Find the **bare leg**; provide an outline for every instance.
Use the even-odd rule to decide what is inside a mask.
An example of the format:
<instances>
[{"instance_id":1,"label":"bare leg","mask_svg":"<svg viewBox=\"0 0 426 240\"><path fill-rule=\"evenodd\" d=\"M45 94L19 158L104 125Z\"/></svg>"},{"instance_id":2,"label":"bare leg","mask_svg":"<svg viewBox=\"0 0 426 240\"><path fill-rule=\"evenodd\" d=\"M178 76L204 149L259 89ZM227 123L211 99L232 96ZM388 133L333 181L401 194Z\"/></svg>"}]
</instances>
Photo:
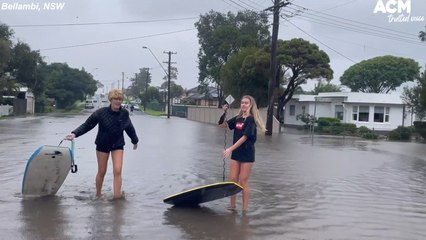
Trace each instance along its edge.
<instances>
[{"instance_id":1,"label":"bare leg","mask_svg":"<svg viewBox=\"0 0 426 240\"><path fill-rule=\"evenodd\" d=\"M121 190L122 184L122 172L123 154L123 150L115 150L111 152L111 153L113 164L113 184L114 198L123 198Z\"/></svg>"},{"instance_id":2,"label":"bare leg","mask_svg":"<svg viewBox=\"0 0 426 240\"><path fill-rule=\"evenodd\" d=\"M230 179L228 179L232 182L238 183L238 177L240 170L240 163L237 161L231 159L230 164ZM230 208L235 208L236 206L236 196L234 195L230 197Z\"/></svg>"},{"instance_id":3,"label":"bare leg","mask_svg":"<svg viewBox=\"0 0 426 240\"><path fill-rule=\"evenodd\" d=\"M98 164L98 171L96 177L96 197L100 197L101 196L101 192L104 179L107 170L107 166L109 155L109 153L102 152L98 151L96 151L97 160Z\"/></svg>"},{"instance_id":4,"label":"bare leg","mask_svg":"<svg viewBox=\"0 0 426 240\"><path fill-rule=\"evenodd\" d=\"M244 187L242 196L243 204L242 210L245 211L249 210L248 209L249 199L250 196L249 179L250 176L253 163L241 163L240 166L240 171L239 178L241 186Z\"/></svg>"}]
</instances>

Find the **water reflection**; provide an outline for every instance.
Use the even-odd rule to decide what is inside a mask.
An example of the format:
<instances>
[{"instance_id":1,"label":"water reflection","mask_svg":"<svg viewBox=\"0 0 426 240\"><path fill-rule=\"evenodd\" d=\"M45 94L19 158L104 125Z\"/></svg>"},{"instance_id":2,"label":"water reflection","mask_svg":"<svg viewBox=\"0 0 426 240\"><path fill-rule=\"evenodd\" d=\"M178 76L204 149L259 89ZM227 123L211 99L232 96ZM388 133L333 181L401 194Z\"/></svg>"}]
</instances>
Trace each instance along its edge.
<instances>
[{"instance_id":1,"label":"water reflection","mask_svg":"<svg viewBox=\"0 0 426 240\"><path fill-rule=\"evenodd\" d=\"M118 240L126 238L124 237L122 231L122 227L124 224L124 215L126 207L126 200L105 200L101 199L96 201L91 202L92 206L92 212L88 218L88 234L94 239L111 239Z\"/></svg>"},{"instance_id":2,"label":"water reflection","mask_svg":"<svg viewBox=\"0 0 426 240\"><path fill-rule=\"evenodd\" d=\"M61 197L42 197L44 198L24 199L21 202L21 216L24 223L22 233L25 239L70 239L67 235L67 224L64 209L65 206L61 205Z\"/></svg>"},{"instance_id":3,"label":"water reflection","mask_svg":"<svg viewBox=\"0 0 426 240\"><path fill-rule=\"evenodd\" d=\"M162 202L163 198L182 190L222 180L223 164L221 157L225 133L216 126L174 118L170 119L149 117L137 113L132 116L132 120L142 139L137 151L130 150L131 145L126 145L123 184L128 197L126 201L111 202L107 199L95 200L94 177L97 167L94 155L95 130L76 140L76 158L80 172L68 176L56 197L28 200L22 200L19 195L23 173L29 155L41 145L59 143L60 138L86 119L88 115L53 117L6 119L0 121L0 181L2 185L0 196L0 225L1 239L215 239L420 239L426 239L426 190L426 149L424 144L375 141L351 138L315 136L313 140L308 136L293 134L275 135L271 137L259 136L256 148L256 161L250 181L252 191L249 214L233 213L226 210L229 199L223 199L208 203L197 209L186 209L172 208ZM112 169L110 166L103 186L108 197L112 195ZM226 161L226 177L229 173L229 161ZM228 146L232 138L229 134Z\"/></svg>"},{"instance_id":4,"label":"water reflection","mask_svg":"<svg viewBox=\"0 0 426 240\"><path fill-rule=\"evenodd\" d=\"M249 220L250 218L248 214L240 213L234 211L220 212L207 207L187 208L182 208L170 207L164 213L164 224L174 226L181 230L183 235L181 239L227 239L240 240L249 239L251 235L250 232L250 225Z\"/></svg>"}]
</instances>

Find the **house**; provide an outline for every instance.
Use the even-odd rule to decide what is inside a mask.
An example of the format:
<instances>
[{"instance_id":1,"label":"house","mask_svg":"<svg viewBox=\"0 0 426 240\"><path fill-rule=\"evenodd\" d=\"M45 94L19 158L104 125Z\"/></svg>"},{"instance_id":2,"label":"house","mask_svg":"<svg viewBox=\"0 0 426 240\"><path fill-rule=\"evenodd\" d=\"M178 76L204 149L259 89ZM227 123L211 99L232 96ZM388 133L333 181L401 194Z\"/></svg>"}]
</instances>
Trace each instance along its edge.
<instances>
[{"instance_id":1,"label":"house","mask_svg":"<svg viewBox=\"0 0 426 240\"><path fill-rule=\"evenodd\" d=\"M400 126L411 126L416 116L406 108L404 103L398 94L384 94L370 93L348 92L332 92L330 93L320 93L317 95L294 95L292 99L287 103L284 112L284 126L293 126L304 125L303 121L297 120L297 115L306 113L316 117L330 117L340 119L342 123L354 123L357 127L364 126L379 131L390 131Z\"/></svg>"},{"instance_id":2,"label":"house","mask_svg":"<svg viewBox=\"0 0 426 240\"><path fill-rule=\"evenodd\" d=\"M34 114L35 112L35 101L33 93L26 87L21 87L19 91L16 96L13 100L13 114L16 115Z\"/></svg>"},{"instance_id":3,"label":"house","mask_svg":"<svg viewBox=\"0 0 426 240\"><path fill-rule=\"evenodd\" d=\"M205 106L218 106L219 101L218 100L218 93L217 88L208 86L204 91L198 87L195 87L191 89L185 91L184 95L181 102L183 102L188 103L192 105Z\"/></svg>"}]
</instances>

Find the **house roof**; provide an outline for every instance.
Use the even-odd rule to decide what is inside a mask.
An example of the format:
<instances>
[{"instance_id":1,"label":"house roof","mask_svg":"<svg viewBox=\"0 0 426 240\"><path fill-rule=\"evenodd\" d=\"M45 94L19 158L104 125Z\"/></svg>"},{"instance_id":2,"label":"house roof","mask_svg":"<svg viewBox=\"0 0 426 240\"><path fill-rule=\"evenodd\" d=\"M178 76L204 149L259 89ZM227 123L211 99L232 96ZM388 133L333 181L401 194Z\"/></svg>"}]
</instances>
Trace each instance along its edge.
<instances>
[{"instance_id":1,"label":"house roof","mask_svg":"<svg viewBox=\"0 0 426 240\"><path fill-rule=\"evenodd\" d=\"M198 87L193 88L186 91L187 95L186 99L211 99L218 98L218 96L217 89L213 87L208 86L207 89L207 93L201 93Z\"/></svg>"},{"instance_id":2,"label":"house roof","mask_svg":"<svg viewBox=\"0 0 426 240\"><path fill-rule=\"evenodd\" d=\"M324 93L320 93L317 95L295 95L292 97L300 102L312 102L330 99L333 98L344 98L343 103L373 103L396 104L404 104L404 103L399 94L392 94L372 93L350 92L328 92Z\"/></svg>"}]
</instances>

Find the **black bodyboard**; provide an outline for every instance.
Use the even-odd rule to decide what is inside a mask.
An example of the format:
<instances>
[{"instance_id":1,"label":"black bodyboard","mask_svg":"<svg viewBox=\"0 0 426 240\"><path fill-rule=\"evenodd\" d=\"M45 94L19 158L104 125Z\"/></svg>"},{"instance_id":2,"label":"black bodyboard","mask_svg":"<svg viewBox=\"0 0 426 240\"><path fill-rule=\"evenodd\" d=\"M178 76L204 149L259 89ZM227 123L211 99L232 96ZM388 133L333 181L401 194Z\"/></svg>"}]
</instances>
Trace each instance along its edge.
<instances>
[{"instance_id":1,"label":"black bodyboard","mask_svg":"<svg viewBox=\"0 0 426 240\"><path fill-rule=\"evenodd\" d=\"M220 182L217 183L206 185L200 187L194 188L166 197L163 201L164 203L171 204L177 206L196 206L203 203L234 195L238 193L244 189L238 184L234 182Z\"/></svg>"}]
</instances>

